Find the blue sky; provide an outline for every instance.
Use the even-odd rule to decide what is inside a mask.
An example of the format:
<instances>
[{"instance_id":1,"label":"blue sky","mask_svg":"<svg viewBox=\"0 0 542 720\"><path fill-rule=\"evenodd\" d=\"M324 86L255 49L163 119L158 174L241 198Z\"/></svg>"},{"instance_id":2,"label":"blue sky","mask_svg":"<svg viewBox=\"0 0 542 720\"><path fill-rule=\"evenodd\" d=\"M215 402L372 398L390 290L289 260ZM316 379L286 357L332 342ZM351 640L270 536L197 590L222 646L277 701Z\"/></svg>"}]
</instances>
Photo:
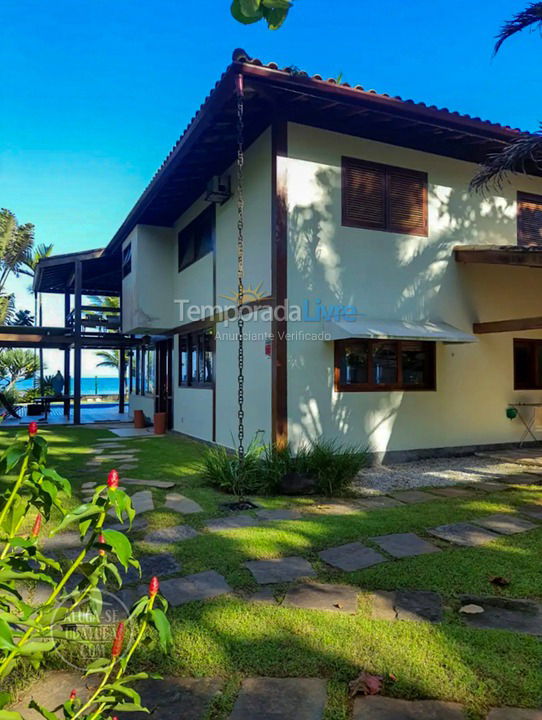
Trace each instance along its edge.
<instances>
[{"instance_id":1,"label":"blue sky","mask_svg":"<svg viewBox=\"0 0 542 720\"><path fill-rule=\"evenodd\" d=\"M494 35L503 21L524 6L527 0L476 0L400 2L396 0L297 0L284 27L272 33L261 23L242 27L229 16L229 0L9 0L2 0L0 36L0 205L14 211L21 222L34 222L38 242L53 242L58 253L106 245L227 64L235 47L244 47L251 55L332 77L342 73L345 81L533 130L542 116L540 60L542 53L540 33L526 33L509 41L494 60L491 55ZM23 284L20 305L26 304Z\"/></svg>"}]
</instances>

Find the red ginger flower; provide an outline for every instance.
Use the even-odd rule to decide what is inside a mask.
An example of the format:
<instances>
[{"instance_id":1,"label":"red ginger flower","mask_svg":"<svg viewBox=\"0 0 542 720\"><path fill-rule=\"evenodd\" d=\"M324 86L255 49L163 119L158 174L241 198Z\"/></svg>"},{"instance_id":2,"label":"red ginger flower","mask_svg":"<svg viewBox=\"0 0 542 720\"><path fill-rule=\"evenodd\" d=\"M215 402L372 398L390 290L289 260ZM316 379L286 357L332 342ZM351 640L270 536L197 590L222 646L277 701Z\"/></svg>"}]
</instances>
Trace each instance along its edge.
<instances>
[{"instance_id":1,"label":"red ginger flower","mask_svg":"<svg viewBox=\"0 0 542 720\"><path fill-rule=\"evenodd\" d=\"M77 691L74 689L73 688L70 694L69 699L71 700L75 699L76 695L77 695Z\"/></svg>"},{"instance_id":2,"label":"red ginger flower","mask_svg":"<svg viewBox=\"0 0 542 720\"><path fill-rule=\"evenodd\" d=\"M107 485L109 488L114 490L118 488L119 482L119 475L117 469L111 469L108 474Z\"/></svg>"},{"instance_id":3,"label":"red ginger flower","mask_svg":"<svg viewBox=\"0 0 542 720\"><path fill-rule=\"evenodd\" d=\"M28 433L30 437L35 437L38 433L38 423L34 421L33 421L29 423L28 428Z\"/></svg>"},{"instance_id":4,"label":"red ginger flower","mask_svg":"<svg viewBox=\"0 0 542 720\"><path fill-rule=\"evenodd\" d=\"M158 577L154 576L153 576L150 581L149 586L149 597L155 597L159 590L159 581Z\"/></svg>"},{"instance_id":5,"label":"red ginger flower","mask_svg":"<svg viewBox=\"0 0 542 720\"><path fill-rule=\"evenodd\" d=\"M118 625L112 647L111 654L112 657L115 658L119 656L122 650L124 635L124 623L120 622Z\"/></svg>"},{"instance_id":6,"label":"red ginger flower","mask_svg":"<svg viewBox=\"0 0 542 720\"><path fill-rule=\"evenodd\" d=\"M38 513L35 519L31 533L32 538L33 537L37 537L39 534L41 527L42 522L42 518L41 514Z\"/></svg>"},{"instance_id":7,"label":"red ginger flower","mask_svg":"<svg viewBox=\"0 0 542 720\"><path fill-rule=\"evenodd\" d=\"M98 538L98 542L101 544L105 544L105 542L106 542L104 537L103 534L100 534ZM106 551L102 548L100 548L99 551L98 550L100 556L104 556L106 555Z\"/></svg>"}]
</instances>

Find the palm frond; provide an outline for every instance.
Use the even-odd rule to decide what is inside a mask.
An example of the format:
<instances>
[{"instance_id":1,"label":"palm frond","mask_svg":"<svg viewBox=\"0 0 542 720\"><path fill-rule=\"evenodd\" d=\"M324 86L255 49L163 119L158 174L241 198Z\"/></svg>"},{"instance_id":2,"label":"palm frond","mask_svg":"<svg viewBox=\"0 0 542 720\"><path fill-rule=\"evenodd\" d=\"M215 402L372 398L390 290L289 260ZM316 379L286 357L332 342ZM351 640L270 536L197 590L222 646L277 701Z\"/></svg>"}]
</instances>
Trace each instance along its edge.
<instances>
[{"instance_id":1,"label":"palm frond","mask_svg":"<svg viewBox=\"0 0 542 720\"><path fill-rule=\"evenodd\" d=\"M476 191L483 191L492 188L497 190L501 189L509 174L514 173L526 173L529 166L542 170L542 127L535 133L524 133L497 153L490 154L480 167L470 184L470 189Z\"/></svg>"},{"instance_id":2,"label":"palm frond","mask_svg":"<svg viewBox=\"0 0 542 720\"><path fill-rule=\"evenodd\" d=\"M510 20L506 21L497 35L494 53L497 53L505 41L515 34L534 25L542 25L542 2L533 2L522 11L513 16Z\"/></svg>"}]
</instances>

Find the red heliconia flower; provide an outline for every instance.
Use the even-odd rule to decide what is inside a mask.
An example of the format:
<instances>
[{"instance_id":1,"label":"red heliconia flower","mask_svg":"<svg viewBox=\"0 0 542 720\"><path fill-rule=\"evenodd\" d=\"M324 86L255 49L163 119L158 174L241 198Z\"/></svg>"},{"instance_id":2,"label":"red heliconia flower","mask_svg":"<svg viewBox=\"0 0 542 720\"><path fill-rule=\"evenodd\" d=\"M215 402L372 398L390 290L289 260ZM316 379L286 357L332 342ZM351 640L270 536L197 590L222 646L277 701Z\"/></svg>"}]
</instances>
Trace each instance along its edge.
<instances>
[{"instance_id":1,"label":"red heliconia flower","mask_svg":"<svg viewBox=\"0 0 542 720\"><path fill-rule=\"evenodd\" d=\"M75 699L76 695L77 695L77 691L74 689L73 688L70 694L69 699L71 700Z\"/></svg>"},{"instance_id":2,"label":"red heliconia flower","mask_svg":"<svg viewBox=\"0 0 542 720\"><path fill-rule=\"evenodd\" d=\"M149 586L149 597L155 597L159 590L159 581L158 577L154 576L153 576L150 581Z\"/></svg>"},{"instance_id":3,"label":"red heliconia flower","mask_svg":"<svg viewBox=\"0 0 542 720\"><path fill-rule=\"evenodd\" d=\"M38 433L38 423L34 421L33 421L29 423L28 428L28 433L30 437L35 437Z\"/></svg>"},{"instance_id":4,"label":"red heliconia flower","mask_svg":"<svg viewBox=\"0 0 542 720\"><path fill-rule=\"evenodd\" d=\"M111 489L117 489L119 484L119 475L117 469L113 469L108 472L107 486Z\"/></svg>"},{"instance_id":5,"label":"red heliconia flower","mask_svg":"<svg viewBox=\"0 0 542 720\"><path fill-rule=\"evenodd\" d=\"M120 622L118 625L113 643L111 652L111 656L114 658L119 656L122 650L124 635L124 623Z\"/></svg>"},{"instance_id":6,"label":"red heliconia flower","mask_svg":"<svg viewBox=\"0 0 542 720\"><path fill-rule=\"evenodd\" d=\"M42 522L42 518L41 514L38 513L35 519L31 533L32 538L33 537L37 537L39 534L41 527Z\"/></svg>"},{"instance_id":7,"label":"red heliconia flower","mask_svg":"<svg viewBox=\"0 0 542 720\"><path fill-rule=\"evenodd\" d=\"M105 544L105 539L103 535L104 534L100 534L98 538L98 542L101 544ZM98 552L100 556L104 556L106 555L106 551L102 548L100 548Z\"/></svg>"}]
</instances>

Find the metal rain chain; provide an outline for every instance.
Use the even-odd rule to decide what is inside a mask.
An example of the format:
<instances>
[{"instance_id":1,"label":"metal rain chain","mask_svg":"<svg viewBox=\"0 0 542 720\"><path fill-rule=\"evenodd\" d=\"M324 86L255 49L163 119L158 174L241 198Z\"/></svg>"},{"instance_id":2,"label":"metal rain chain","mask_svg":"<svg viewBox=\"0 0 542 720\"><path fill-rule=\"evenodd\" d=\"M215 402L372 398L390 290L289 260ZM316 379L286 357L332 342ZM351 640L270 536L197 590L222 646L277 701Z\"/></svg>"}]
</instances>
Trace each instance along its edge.
<instances>
[{"instance_id":1,"label":"metal rain chain","mask_svg":"<svg viewBox=\"0 0 542 720\"><path fill-rule=\"evenodd\" d=\"M244 104L243 77L240 73L236 78L237 110L237 294L238 314L237 318L238 342L238 456L241 463L244 458L244 347L243 341L244 321L242 311L242 307L244 299L244 207L243 184L244 149Z\"/></svg>"}]
</instances>

